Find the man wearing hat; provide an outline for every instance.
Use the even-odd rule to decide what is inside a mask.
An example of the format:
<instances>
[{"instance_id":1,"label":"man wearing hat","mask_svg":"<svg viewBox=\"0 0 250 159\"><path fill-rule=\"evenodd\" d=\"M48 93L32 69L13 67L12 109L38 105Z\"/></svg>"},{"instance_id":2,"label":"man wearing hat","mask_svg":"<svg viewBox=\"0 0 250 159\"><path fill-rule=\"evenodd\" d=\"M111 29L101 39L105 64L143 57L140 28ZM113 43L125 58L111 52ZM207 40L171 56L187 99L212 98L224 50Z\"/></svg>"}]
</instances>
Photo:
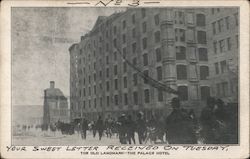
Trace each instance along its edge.
<instances>
[{"instance_id":1,"label":"man wearing hat","mask_svg":"<svg viewBox=\"0 0 250 159\"><path fill-rule=\"evenodd\" d=\"M173 110L166 120L166 138L169 144L195 144L196 142L195 135L195 131L193 122L191 121L189 117L188 112L183 109L180 108L180 103L179 98L176 98L176 97L172 99L171 103Z\"/></svg>"}]
</instances>

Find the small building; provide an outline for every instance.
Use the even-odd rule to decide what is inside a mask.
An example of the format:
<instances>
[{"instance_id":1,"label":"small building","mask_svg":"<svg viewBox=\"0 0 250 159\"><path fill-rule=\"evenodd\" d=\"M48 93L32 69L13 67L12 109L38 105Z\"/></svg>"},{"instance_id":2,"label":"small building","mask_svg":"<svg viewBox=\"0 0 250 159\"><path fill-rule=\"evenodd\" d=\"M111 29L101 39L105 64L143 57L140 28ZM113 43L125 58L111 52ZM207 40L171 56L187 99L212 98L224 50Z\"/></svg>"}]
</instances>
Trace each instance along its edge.
<instances>
[{"instance_id":1,"label":"small building","mask_svg":"<svg viewBox=\"0 0 250 159\"><path fill-rule=\"evenodd\" d=\"M54 123L58 121L67 122L69 122L69 112L67 99L59 88L55 88L55 83L54 81L50 81L50 88L45 89L44 92L44 105L43 124L45 125L49 125L50 123Z\"/></svg>"}]
</instances>

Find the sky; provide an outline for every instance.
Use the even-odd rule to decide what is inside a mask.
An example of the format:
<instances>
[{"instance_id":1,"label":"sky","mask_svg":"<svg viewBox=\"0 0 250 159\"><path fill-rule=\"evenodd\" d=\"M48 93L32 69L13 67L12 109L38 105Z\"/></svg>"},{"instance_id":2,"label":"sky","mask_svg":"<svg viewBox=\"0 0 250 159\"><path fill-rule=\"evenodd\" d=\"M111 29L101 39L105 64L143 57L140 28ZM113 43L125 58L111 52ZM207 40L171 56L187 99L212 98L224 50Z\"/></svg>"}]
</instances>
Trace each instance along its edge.
<instances>
[{"instance_id":1,"label":"sky","mask_svg":"<svg viewBox=\"0 0 250 159\"><path fill-rule=\"evenodd\" d=\"M55 87L61 89L65 96L69 98L69 74L70 62L68 49L73 43L77 43L80 41L80 37L91 30L98 16L107 16L113 13L122 11L122 8L71 8L67 7L61 8L48 7L32 8L21 8L12 8L11 28L12 44L12 105L43 105L43 97L44 89L49 88L49 81L55 81Z\"/></svg>"}]
</instances>

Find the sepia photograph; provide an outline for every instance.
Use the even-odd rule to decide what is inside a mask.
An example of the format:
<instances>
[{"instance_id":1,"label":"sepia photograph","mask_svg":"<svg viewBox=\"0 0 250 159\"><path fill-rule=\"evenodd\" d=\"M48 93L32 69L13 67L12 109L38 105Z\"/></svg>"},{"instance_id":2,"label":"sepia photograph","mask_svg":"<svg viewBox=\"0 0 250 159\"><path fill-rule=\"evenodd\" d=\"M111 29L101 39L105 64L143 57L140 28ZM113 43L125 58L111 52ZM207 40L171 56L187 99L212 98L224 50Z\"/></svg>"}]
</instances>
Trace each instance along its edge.
<instances>
[{"instance_id":1,"label":"sepia photograph","mask_svg":"<svg viewBox=\"0 0 250 159\"><path fill-rule=\"evenodd\" d=\"M11 144L18 146L52 145L56 146L79 145L96 145L100 146L115 145L181 145L186 144L201 145L218 144L236 145L240 144L239 135L239 111L241 107L239 100L239 28L240 24L239 13L239 7L199 7L192 7L100 7L11 7Z\"/></svg>"}]
</instances>

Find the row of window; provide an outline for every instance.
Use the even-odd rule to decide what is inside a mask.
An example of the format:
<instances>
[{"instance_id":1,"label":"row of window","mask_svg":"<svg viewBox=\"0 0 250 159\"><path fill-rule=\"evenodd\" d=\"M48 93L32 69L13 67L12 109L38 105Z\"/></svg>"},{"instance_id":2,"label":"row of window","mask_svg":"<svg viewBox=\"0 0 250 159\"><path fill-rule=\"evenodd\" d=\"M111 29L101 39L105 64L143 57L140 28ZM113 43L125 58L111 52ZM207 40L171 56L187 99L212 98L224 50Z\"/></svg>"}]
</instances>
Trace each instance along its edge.
<instances>
[{"instance_id":1,"label":"row of window","mask_svg":"<svg viewBox=\"0 0 250 159\"><path fill-rule=\"evenodd\" d=\"M178 65L176 66L177 76L177 80L187 80L188 76L187 70L187 66L185 65ZM207 80L209 75L209 70L208 66L200 66L200 80ZM160 81L163 79L163 74L162 67L160 66L156 68L157 80ZM193 66L190 66L190 71L194 72L196 73L190 75L190 76L192 75L192 78L198 77L197 76L196 66L194 64L194 68ZM137 86L138 82L138 77L137 73L134 73L132 78L133 80L133 85L136 86ZM127 76L124 76L123 79L123 88L127 88L128 86L128 81ZM84 87L83 90L83 95L81 90L79 90L79 96L82 97L82 94L84 98L86 96L86 92ZM118 79L114 79L114 89L117 90L118 90ZM110 89L110 82L108 81L106 81L106 91L108 92ZM222 63L221 61L221 67L222 71L225 71L226 64L224 64L224 60ZM143 73L147 76L149 76L149 72L148 70L144 70ZM91 96L91 87L88 87L88 95ZM96 96L96 85L94 85L94 93ZM101 82L99 85L99 86L101 90L103 89L102 84ZM147 79L144 79L144 83L146 84L148 83ZM217 64L216 62L215 67L218 67L218 63ZM89 75L89 83L91 82L90 77ZM216 74L218 70L217 69L219 68L216 68ZM81 86L81 81L79 81L79 82ZM85 79L84 80L85 82ZM85 83L84 84L85 86Z\"/></svg>"},{"instance_id":2,"label":"row of window","mask_svg":"<svg viewBox=\"0 0 250 159\"><path fill-rule=\"evenodd\" d=\"M232 17L228 16L224 18L222 18L212 23L213 33L213 34L217 34L224 31L228 30L233 26L232 23ZM235 13L234 16L234 25L237 26L238 26L238 13Z\"/></svg>"},{"instance_id":3,"label":"row of window","mask_svg":"<svg viewBox=\"0 0 250 159\"><path fill-rule=\"evenodd\" d=\"M221 73L222 74L226 72L227 72L228 69L226 60L223 61L214 63L215 69L215 74L217 75Z\"/></svg>"},{"instance_id":4,"label":"row of window","mask_svg":"<svg viewBox=\"0 0 250 159\"><path fill-rule=\"evenodd\" d=\"M229 94L228 87L228 82L223 82L221 83L217 83L216 86L216 95L219 97L225 97L229 95L228 92Z\"/></svg>"},{"instance_id":5,"label":"row of window","mask_svg":"<svg viewBox=\"0 0 250 159\"><path fill-rule=\"evenodd\" d=\"M213 44L213 49L215 54L220 53L227 52L225 51L230 51L232 48L232 46L234 42L232 42L232 37L227 37L229 38L218 40L220 41L214 41ZM236 35L235 38L235 44L236 46L234 47L238 48L238 35Z\"/></svg>"},{"instance_id":6,"label":"row of window","mask_svg":"<svg viewBox=\"0 0 250 159\"><path fill-rule=\"evenodd\" d=\"M178 86L178 89L180 100L185 101L191 99L191 100L195 100L199 99L198 90L198 85L192 85L190 86ZM117 94L113 96L113 98L110 96L106 96L106 106L108 107L113 103L117 106L121 104L128 105L129 103L128 97L128 93L123 93L123 97L121 97ZM200 89L200 96L202 100L206 100L210 95L210 87L206 86L201 86ZM151 94L149 89L144 89L143 94L143 102L146 103L150 103L152 99L150 94ZM139 105L139 95L137 91L134 91L132 95L132 103L129 104ZM159 90L157 92L157 101L159 102L163 102L164 96L163 91ZM99 106L102 107L103 105L103 99L101 96L99 99ZM94 108L98 107L97 106L97 98L95 98L93 99L94 103ZM90 109L91 107L91 103L92 103L91 99L88 100L88 105ZM83 107L85 110L86 106L86 102L84 99L83 103Z\"/></svg>"}]
</instances>

